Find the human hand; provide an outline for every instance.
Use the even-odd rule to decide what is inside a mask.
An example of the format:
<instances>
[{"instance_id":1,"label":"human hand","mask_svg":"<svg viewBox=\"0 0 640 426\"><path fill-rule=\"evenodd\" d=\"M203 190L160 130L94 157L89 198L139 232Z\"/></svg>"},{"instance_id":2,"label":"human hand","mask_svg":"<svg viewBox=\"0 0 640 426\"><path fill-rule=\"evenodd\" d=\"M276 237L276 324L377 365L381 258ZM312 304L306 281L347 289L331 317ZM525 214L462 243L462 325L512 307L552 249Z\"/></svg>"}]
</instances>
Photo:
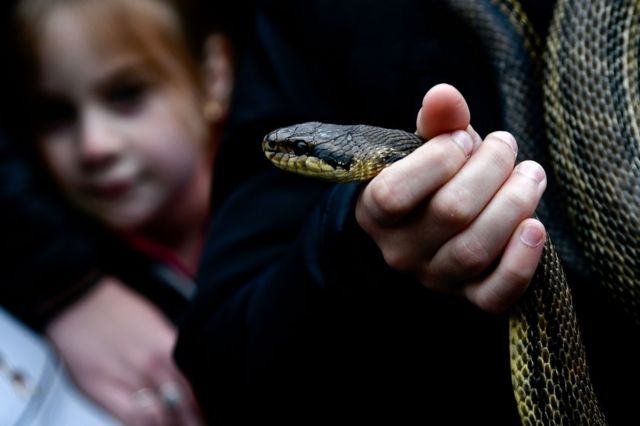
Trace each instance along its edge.
<instances>
[{"instance_id":1,"label":"human hand","mask_svg":"<svg viewBox=\"0 0 640 426\"><path fill-rule=\"evenodd\" d=\"M176 331L156 308L113 278L103 278L96 288L62 313L48 325L46 332L61 356L80 389L120 420L128 425L193 425L202 424L196 402L188 384L174 365L172 353L176 338Z\"/></svg>"},{"instance_id":2,"label":"human hand","mask_svg":"<svg viewBox=\"0 0 640 426\"><path fill-rule=\"evenodd\" d=\"M418 134L431 140L411 154L385 169L364 188L356 207L356 217L359 224L373 239L381 250L387 263L394 269L415 274L425 287L441 292L461 295L483 310L496 313L507 309L525 290L534 274L542 251L545 234L544 225L531 217L547 184L543 167L532 161L525 161L515 166L517 147L515 139L507 132L494 132L482 140L469 125L470 115L466 101L456 89L447 85L439 85L431 89L425 97L417 121Z\"/></svg>"}]
</instances>

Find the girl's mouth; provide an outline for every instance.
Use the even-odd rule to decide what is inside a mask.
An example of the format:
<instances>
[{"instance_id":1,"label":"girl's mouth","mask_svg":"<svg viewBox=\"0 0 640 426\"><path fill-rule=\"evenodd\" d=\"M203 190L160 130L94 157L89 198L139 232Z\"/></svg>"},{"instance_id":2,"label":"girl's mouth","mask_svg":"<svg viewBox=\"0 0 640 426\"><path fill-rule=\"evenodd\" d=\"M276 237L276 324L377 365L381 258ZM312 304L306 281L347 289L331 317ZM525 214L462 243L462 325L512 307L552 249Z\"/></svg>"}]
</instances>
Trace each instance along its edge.
<instances>
[{"instance_id":1,"label":"girl's mouth","mask_svg":"<svg viewBox=\"0 0 640 426\"><path fill-rule=\"evenodd\" d=\"M86 192L93 197L108 199L112 199L119 198L127 194L133 186L133 182L130 180L121 179L119 180L113 180L106 182L88 185L85 189Z\"/></svg>"}]
</instances>

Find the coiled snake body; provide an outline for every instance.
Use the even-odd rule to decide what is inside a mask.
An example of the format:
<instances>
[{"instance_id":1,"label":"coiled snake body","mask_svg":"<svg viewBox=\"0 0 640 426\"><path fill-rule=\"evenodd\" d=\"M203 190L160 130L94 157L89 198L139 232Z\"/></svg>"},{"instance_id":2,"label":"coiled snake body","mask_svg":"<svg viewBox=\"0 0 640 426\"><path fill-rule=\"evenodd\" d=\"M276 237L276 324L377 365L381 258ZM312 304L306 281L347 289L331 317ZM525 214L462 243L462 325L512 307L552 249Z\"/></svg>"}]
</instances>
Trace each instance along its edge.
<instances>
[{"instance_id":1,"label":"coiled snake body","mask_svg":"<svg viewBox=\"0 0 640 426\"><path fill-rule=\"evenodd\" d=\"M588 366L569 287L559 260L589 269L636 325L640 326L640 96L638 60L640 45L640 0L558 0L547 42L543 47L517 0L448 0L447 5L476 31L491 56L501 98L503 126L519 140L521 159L535 159L548 170L549 186L537 213L559 245L554 248L548 238L541 262L529 290L513 309L510 317L511 365L514 394L523 424L606 424L605 419L589 377ZM376 175L383 167L404 157L425 142L411 133L362 125L344 126L316 123L307 123L276 130L268 135L263 143L267 157L279 167L302 174L337 181L366 180ZM562 214L556 206L565 205L566 214Z\"/></svg>"}]
</instances>

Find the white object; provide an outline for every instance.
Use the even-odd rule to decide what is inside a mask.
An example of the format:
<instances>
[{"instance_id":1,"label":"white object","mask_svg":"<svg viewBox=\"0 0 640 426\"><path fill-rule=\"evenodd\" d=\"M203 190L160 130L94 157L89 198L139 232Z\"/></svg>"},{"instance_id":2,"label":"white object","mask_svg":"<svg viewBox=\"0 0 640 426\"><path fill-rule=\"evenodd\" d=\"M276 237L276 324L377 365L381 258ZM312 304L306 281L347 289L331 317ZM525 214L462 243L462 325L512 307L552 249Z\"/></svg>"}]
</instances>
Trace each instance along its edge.
<instances>
[{"instance_id":1,"label":"white object","mask_svg":"<svg viewBox=\"0 0 640 426\"><path fill-rule=\"evenodd\" d=\"M116 420L82 394L71 382L61 362L46 340L22 324L0 307L0 426L114 426L119 424Z\"/></svg>"}]
</instances>

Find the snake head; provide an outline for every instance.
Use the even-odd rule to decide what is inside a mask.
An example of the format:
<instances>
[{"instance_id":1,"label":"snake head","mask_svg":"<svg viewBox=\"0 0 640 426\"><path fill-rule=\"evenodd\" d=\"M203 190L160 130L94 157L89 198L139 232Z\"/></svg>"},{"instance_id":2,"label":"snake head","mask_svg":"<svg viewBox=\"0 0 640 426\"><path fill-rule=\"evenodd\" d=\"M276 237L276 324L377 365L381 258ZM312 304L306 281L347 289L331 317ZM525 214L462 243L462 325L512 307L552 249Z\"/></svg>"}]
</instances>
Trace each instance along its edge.
<instances>
[{"instance_id":1,"label":"snake head","mask_svg":"<svg viewBox=\"0 0 640 426\"><path fill-rule=\"evenodd\" d=\"M278 129L266 135L262 145L266 157L279 168L300 174L335 181L345 181L344 177L349 171L353 157L348 151L349 144L337 143L348 133L344 130L349 126L341 126L316 122L308 122Z\"/></svg>"},{"instance_id":2,"label":"snake head","mask_svg":"<svg viewBox=\"0 0 640 426\"><path fill-rule=\"evenodd\" d=\"M393 130L363 125L340 125L310 122L278 129L270 133L264 138L263 149L268 159L279 168L299 174L339 182L359 181L370 179L386 166L402 158L424 142L418 136L399 130Z\"/></svg>"}]
</instances>

